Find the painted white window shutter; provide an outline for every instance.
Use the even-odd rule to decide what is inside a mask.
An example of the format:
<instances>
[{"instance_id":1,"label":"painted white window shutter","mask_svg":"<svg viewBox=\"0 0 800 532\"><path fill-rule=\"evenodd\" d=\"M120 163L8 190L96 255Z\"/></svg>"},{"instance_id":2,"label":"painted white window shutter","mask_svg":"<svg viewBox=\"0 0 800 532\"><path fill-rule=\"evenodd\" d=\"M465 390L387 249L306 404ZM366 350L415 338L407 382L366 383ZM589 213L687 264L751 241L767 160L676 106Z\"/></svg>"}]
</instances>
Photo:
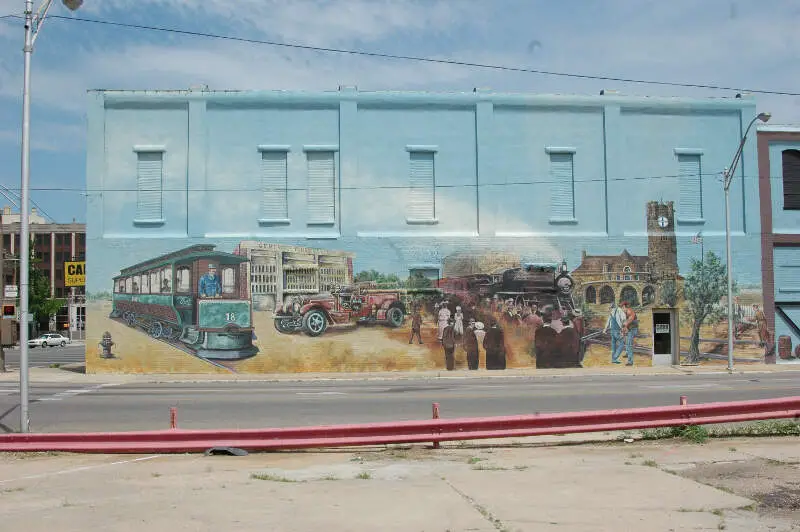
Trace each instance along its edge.
<instances>
[{"instance_id":1,"label":"painted white window shutter","mask_svg":"<svg viewBox=\"0 0 800 532\"><path fill-rule=\"evenodd\" d=\"M552 218L557 219L569 220L575 218L574 197L574 176L573 153L550 153L551 209L551 214Z\"/></svg>"},{"instance_id":2,"label":"painted white window shutter","mask_svg":"<svg viewBox=\"0 0 800 532\"><path fill-rule=\"evenodd\" d=\"M287 193L287 154L283 151L263 151L261 166L261 186L262 192L261 213L263 218L278 220L288 218Z\"/></svg>"},{"instance_id":3,"label":"painted white window shutter","mask_svg":"<svg viewBox=\"0 0 800 532\"><path fill-rule=\"evenodd\" d=\"M701 219L703 215L702 208L701 167L700 155L679 154L678 156L679 172L679 218L688 219Z\"/></svg>"},{"instance_id":4,"label":"painted white window shutter","mask_svg":"<svg viewBox=\"0 0 800 532\"><path fill-rule=\"evenodd\" d=\"M163 220L163 152L139 152L137 164L137 211L136 216L137 220L150 221Z\"/></svg>"},{"instance_id":5,"label":"painted white window shutter","mask_svg":"<svg viewBox=\"0 0 800 532\"><path fill-rule=\"evenodd\" d=\"M335 161L334 152L307 152L308 170L308 188L307 192L308 218L308 223L335 223Z\"/></svg>"},{"instance_id":6,"label":"painted white window shutter","mask_svg":"<svg viewBox=\"0 0 800 532\"><path fill-rule=\"evenodd\" d=\"M434 152L410 152L410 164L408 206L408 218L414 220L433 220L435 216L435 179Z\"/></svg>"}]
</instances>

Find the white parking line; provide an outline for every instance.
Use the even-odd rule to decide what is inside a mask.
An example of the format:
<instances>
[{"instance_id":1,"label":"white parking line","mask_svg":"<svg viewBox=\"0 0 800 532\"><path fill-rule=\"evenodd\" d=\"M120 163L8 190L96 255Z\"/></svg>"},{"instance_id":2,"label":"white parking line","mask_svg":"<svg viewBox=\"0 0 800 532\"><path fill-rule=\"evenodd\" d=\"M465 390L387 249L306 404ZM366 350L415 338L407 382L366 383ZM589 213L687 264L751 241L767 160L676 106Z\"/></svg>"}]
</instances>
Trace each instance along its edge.
<instances>
[{"instance_id":1,"label":"white parking line","mask_svg":"<svg viewBox=\"0 0 800 532\"><path fill-rule=\"evenodd\" d=\"M719 384L713 383L708 383L706 384L676 384L654 385L642 385L641 388L652 389L694 389L717 388L723 385Z\"/></svg>"},{"instance_id":2,"label":"white parking line","mask_svg":"<svg viewBox=\"0 0 800 532\"><path fill-rule=\"evenodd\" d=\"M341 392L326 391L322 391L320 392L297 392L296 395L347 395L347 393Z\"/></svg>"},{"instance_id":3,"label":"white parking line","mask_svg":"<svg viewBox=\"0 0 800 532\"><path fill-rule=\"evenodd\" d=\"M77 389L72 389L63 391L50 396L39 398L38 401L60 401L67 398L73 397L78 395L96 392L103 388L113 386L118 386L118 383L113 383L109 384L101 384L85 388Z\"/></svg>"},{"instance_id":4,"label":"white parking line","mask_svg":"<svg viewBox=\"0 0 800 532\"><path fill-rule=\"evenodd\" d=\"M77 472L106 467L149 460L163 456L164 455L152 455L128 460L116 461L111 463L107 463L80 467L58 471L21 477L12 479L0 480L0 484L47 477L52 476Z\"/></svg>"}]
</instances>

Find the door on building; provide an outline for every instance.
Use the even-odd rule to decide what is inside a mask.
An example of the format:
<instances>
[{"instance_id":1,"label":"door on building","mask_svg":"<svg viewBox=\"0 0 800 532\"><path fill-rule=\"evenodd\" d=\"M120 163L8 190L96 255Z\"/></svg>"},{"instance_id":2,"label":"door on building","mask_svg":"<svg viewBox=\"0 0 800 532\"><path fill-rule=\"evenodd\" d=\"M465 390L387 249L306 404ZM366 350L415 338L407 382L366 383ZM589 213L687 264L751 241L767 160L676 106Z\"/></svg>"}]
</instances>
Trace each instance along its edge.
<instances>
[{"instance_id":1,"label":"door on building","mask_svg":"<svg viewBox=\"0 0 800 532\"><path fill-rule=\"evenodd\" d=\"M674 309L653 309L652 313L653 325L653 365L677 365L679 362L679 337L677 327L676 313Z\"/></svg>"}]
</instances>

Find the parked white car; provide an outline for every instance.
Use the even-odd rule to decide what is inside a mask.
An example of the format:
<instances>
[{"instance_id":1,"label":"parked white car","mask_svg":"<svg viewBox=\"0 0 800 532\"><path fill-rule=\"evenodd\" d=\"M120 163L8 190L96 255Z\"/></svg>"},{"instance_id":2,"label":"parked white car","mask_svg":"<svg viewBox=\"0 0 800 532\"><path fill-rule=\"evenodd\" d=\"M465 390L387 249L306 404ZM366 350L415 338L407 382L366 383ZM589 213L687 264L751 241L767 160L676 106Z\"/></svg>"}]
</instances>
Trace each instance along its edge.
<instances>
[{"instance_id":1,"label":"parked white car","mask_svg":"<svg viewBox=\"0 0 800 532\"><path fill-rule=\"evenodd\" d=\"M40 347L59 346L63 347L67 344L71 343L70 339L57 333L46 333L37 338L29 340L28 345L30 347Z\"/></svg>"}]
</instances>

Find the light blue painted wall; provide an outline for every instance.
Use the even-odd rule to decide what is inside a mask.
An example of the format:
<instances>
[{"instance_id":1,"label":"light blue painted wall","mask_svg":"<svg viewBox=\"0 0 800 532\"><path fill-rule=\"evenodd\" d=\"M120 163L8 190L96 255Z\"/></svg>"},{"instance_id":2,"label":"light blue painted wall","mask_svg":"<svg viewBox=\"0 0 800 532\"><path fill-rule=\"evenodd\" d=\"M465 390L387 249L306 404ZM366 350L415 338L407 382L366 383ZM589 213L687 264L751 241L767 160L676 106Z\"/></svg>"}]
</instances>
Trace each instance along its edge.
<instances>
[{"instance_id":1,"label":"light blue painted wall","mask_svg":"<svg viewBox=\"0 0 800 532\"><path fill-rule=\"evenodd\" d=\"M134 238L147 237L155 238L188 236L187 227L188 204L187 200L188 122L188 104L184 102L174 102L154 108L105 109L105 139L125 139L129 141L105 142L105 161L102 181L103 207L103 234ZM136 225L137 157L136 149L143 146L163 148L163 207L166 214L162 225Z\"/></svg>"},{"instance_id":2,"label":"light blue painted wall","mask_svg":"<svg viewBox=\"0 0 800 532\"><path fill-rule=\"evenodd\" d=\"M243 238L355 251L355 271L370 268L407 275L409 267L439 263L446 254L468 250L512 250L529 260L567 260L571 269L579 264L582 248L591 254L646 253L645 203L650 200L679 201L676 148L701 150L704 174L720 173L733 156L742 129L756 113L753 99L701 100L591 96L512 95L478 92L446 94L361 92L345 89L326 93L278 92L90 92L87 168L89 292L109 290L111 277L132 262L198 242L212 241L228 252ZM750 136L732 189L735 277L742 284L761 284L757 179L741 179L756 172L755 134ZM337 221L332 227L308 226L305 207L306 163L304 148L311 145L337 148ZM162 226L134 226L136 145L164 145L166 182L172 189L164 194L166 221ZM287 146L289 153L289 224L273 226L258 225L260 144ZM436 147L437 224L406 224L405 208L409 161L408 144ZM691 245L691 235L703 231L706 250L725 256L722 185L715 175L703 176L704 222L678 225L678 252L681 271L688 269L690 258L699 256L699 246ZM549 147L574 149L576 217L573 223L550 223Z\"/></svg>"}]
</instances>

